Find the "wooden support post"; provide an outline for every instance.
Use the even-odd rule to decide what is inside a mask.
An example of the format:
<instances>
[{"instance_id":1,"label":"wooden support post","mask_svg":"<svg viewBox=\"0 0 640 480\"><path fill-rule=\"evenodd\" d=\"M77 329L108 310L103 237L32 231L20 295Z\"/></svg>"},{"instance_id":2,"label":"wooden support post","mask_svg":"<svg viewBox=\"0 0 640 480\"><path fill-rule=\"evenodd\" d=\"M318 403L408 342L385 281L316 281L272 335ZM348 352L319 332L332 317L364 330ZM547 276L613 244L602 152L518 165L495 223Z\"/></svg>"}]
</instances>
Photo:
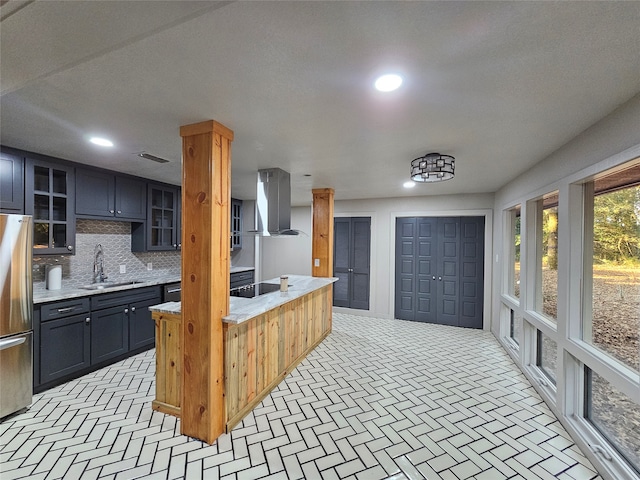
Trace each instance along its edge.
<instances>
[{"instance_id":1,"label":"wooden support post","mask_svg":"<svg viewBox=\"0 0 640 480\"><path fill-rule=\"evenodd\" d=\"M316 277L333 277L333 271L334 226L334 189L330 188L312 189L313 199L312 247L312 275Z\"/></svg>"},{"instance_id":2,"label":"wooden support post","mask_svg":"<svg viewBox=\"0 0 640 480\"><path fill-rule=\"evenodd\" d=\"M182 219L182 314L183 356L181 418L181 433L212 444L225 430L223 331L221 318L229 314L230 250L230 162L233 131L211 119L205 122L180 127L180 134L183 140Z\"/></svg>"}]
</instances>

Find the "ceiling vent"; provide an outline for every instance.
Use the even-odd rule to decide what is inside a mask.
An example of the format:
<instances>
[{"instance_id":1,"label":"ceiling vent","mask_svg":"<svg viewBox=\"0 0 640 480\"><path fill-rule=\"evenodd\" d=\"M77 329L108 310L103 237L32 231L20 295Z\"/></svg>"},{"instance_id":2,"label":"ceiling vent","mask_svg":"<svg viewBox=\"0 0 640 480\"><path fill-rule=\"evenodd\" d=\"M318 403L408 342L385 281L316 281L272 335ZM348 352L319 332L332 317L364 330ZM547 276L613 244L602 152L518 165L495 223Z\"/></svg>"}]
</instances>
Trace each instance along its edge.
<instances>
[{"instance_id":1,"label":"ceiling vent","mask_svg":"<svg viewBox=\"0 0 640 480\"><path fill-rule=\"evenodd\" d=\"M145 152L141 152L136 154L137 156L159 163L169 163L169 160L155 156Z\"/></svg>"}]
</instances>

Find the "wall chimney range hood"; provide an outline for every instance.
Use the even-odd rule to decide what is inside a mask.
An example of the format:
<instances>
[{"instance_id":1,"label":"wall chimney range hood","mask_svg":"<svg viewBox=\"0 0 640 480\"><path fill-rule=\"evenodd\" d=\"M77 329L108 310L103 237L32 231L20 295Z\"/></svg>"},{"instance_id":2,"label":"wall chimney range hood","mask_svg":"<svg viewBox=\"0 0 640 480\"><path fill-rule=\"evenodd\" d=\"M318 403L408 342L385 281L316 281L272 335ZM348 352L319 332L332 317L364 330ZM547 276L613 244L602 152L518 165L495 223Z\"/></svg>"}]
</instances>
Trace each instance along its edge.
<instances>
[{"instance_id":1,"label":"wall chimney range hood","mask_svg":"<svg viewBox=\"0 0 640 480\"><path fill-rule=\"evenodd\" d=\"M303 232L291 229L291 193L290 174L279 168L272 168L258 170L257 183L256 214L257 231L251 233L256 233L261 236L293 236L298 235Z\"/></svg>"}]
</instances>

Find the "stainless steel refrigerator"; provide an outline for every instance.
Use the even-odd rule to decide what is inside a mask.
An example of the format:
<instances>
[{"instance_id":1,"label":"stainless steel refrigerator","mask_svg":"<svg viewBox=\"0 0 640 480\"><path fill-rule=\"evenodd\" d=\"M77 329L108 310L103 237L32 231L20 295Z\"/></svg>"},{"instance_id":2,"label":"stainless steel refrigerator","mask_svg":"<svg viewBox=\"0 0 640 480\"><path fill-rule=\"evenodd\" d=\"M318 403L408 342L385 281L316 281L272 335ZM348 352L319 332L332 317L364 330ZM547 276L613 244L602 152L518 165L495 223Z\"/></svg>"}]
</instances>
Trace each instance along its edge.
<instances>
[{"instance_id":1,"label":"stainless steel refrigerator","mask_svg":"<svg viewBox=\"0 0 640 480\"><path fill-rule=\"evenodd\" d=\"M33 323L32 248L32 220L30 216L0 214L0 418L7 416L31 404L33 389Z\"/></svg>"}]
</instances>

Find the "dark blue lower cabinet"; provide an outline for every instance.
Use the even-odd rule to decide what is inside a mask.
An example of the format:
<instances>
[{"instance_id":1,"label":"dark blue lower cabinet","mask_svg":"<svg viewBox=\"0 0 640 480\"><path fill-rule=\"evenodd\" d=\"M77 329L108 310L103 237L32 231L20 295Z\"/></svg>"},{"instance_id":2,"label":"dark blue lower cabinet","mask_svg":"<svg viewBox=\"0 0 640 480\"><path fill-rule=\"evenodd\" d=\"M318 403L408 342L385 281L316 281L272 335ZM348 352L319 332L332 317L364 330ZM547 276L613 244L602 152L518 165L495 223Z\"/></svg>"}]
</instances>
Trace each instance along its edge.
<instances>
[{"instance_id":1,"label":"dark blue lower cabinet","mask_svg":"<svg viewBox=\"0 0 640 480\"><path fill-rule=\"evenodd\" d=\"M113 307L91 313L91 364L97 364L124 354L129 351L129 307Z\"/></svg>"},{"instance_id":2,"label":"dark blue lower cabinet","mask_svg":"<svg viewBox=\"0 0 640 480\"><path fill-rule=\"evenodd\" d=\"M40 325L40 383L44 384L89 368L91 363L90 345L91 333L90 320L88 314L83 314L45 322Z\"/></svg>"},{"instance_id":3,"label":"dark blue lower cabinet","mask_svg":"<svg viewBox=\"0 0 640 480\"><path fill-rule=\"evenodd\" d=\"M143 347L155 345L155 323L149 310L150 306L160 303L158 298L132 303L129 308L129 344L130 350L135 350Z\"/></svg>"},{"instance_id":4,"label":"dark blue lower cabinet","mask_svg":"<svg viewBox=\"0 0 640 480\"><path fill-rule=\"evenodd\" d=\"M155 324L147 307L162 303L161 286L150 287L95 295L90 297L43 304L34 308L34 338L36 347L34 351L34 390L38 392L92 371L131 355L153 347L155 342Z\"/></svg>"}]
</instances>

